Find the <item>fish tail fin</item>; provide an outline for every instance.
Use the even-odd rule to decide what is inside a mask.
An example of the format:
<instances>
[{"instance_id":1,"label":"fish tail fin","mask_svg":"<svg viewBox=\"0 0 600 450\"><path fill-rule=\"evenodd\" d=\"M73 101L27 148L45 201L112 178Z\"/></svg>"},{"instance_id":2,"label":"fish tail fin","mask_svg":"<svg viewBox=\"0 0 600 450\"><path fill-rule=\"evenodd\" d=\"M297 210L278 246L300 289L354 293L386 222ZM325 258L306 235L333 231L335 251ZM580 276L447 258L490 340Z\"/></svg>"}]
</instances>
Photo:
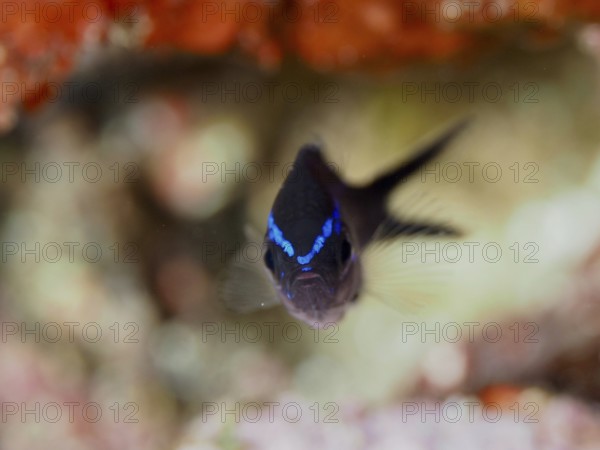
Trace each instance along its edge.
<instances>
[{"instance_id":1,"label":"fish tail fin","mask_svg":"<svg viewBox=\"0 0 600 450\"><path fill-rule=\"evenodd\" d=\"M399 183L406 180L413 174L441 153L446 148L453 138L461 132L469 123L470 119L463 119L447 130L440 136L431 143L427 145L413 157L395 169L379 177L364 188L379 198L385 198L394 188Z\"/></svg>"},{"instance_id":2,"label":"fish tail fin","mask_svg":"<svg viewBox=\"0 0 600 450\"><path fill-rule=\"evenodd\" d=\"M345 196L351 199L355 209L357 219L358 239L363 248L372 238L379 239L386 239L402 235L415 235L430 236L434 235L457 236L462 234L450 226L414 220L398 220L388 213L386 205L389 195L396 186L441 153L452 139L468 124L469 119L464 119L451 127L440 136L399 167L377 178L371 183L366 186L357 188L345 187Z\"/></svg>"},{"instance_id":3,"label":"fish tail fin","mask_svg":"<svg viewBox=\"0 0 600 450\"><path fill-rule=\"evenodd\" d=\"M463 233L451 225L444 223L434 223L425 221L407 220L399 220L388 214L386 218L382 223L378 229L374 237L379 240L391 239L400 236L429 236L452 237L459 238Z\"/></svg>"}]
</instances>

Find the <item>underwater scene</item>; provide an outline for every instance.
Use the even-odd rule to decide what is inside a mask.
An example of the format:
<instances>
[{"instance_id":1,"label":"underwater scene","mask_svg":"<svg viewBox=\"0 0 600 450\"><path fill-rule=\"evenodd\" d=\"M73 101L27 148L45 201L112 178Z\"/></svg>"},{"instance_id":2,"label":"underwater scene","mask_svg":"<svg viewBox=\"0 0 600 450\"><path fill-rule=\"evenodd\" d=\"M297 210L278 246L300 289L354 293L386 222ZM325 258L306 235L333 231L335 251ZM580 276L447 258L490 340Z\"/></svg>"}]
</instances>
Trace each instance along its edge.
<instances>
[{"instance_id":1,"label":"underwater scene","mask_svg":"<svg viewBox=\"0 0 600 450\"><path fill-rule=\"evenodd\" d=\"M428 449L600 449L600 3L590 0L86 0L6 0L0 6L0 412L0 448L85 450Z\"/></svg>"}]
</instances>

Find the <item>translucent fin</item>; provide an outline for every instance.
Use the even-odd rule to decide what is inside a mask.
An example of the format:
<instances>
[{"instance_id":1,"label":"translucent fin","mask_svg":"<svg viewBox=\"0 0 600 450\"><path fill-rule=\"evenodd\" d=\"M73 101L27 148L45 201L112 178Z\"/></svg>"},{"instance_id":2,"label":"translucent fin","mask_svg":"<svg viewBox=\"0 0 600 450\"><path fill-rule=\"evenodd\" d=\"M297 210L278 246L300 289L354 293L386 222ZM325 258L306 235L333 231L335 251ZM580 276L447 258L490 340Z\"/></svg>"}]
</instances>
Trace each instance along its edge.
<instances>
[{"instance_id":1,"label":"translucent fin","mask_svg":"<svg viewBox=\"0 0 600 450\"><path fill-rule=\"evenodd\" d=\"M400 211L389 211L388 216L380 225L375 232L373 236L373 240L387 240L404 236L428 236L449 237L459 238L463 233L462 230L451 224L446 220L439 218L445 215L442 210L443 209L433 196L422 193L420 193L409 198Z\"/></svg>"},{"instance_id":2,"label":"translucent fin","mask_svg":"<svg viewBox=\"0 0 600 450\"><path fill-rule=\"evenodd\" d=\"M444 216L439 205L435 198L424 193L420 193L407 200L399 214L400 219L390 218L382 223L375 233L372 242L366 247L362 256L364 272L364 294L384 303L403 314L417 314L434 309L442 302L457 269L444 250L456 244L460 245L461 240L456 239L463 233L458 229L439 217Z\"/></svg>"},{"instance_id":3,"label":"translucent fin","mask_svg":"<svg viewBox=\"0 0 600 450\"><path fill-rule=\"evenodd\" d=\"M258 230L251 225L249 224L245 224L243 228L244 235L247 241L250 242L259 244L263 242L263 238Z\"/></svg>"},{"instance_id":4,"label":"translucent fin","mask_svg":"<svg viewBox=\"0 0 600 450\"><path fill-rule=\"evenodd\" d=\"M401 239L373 241L365 250L362 255L364 284L363 295L380 301L404 314L419 315L426 311L431 311L440 305L443 300L454 277L456 265L448 261L443 252L444 245L451 243L451 239L431 236L427 237L418 236Z\"/></svg>"},{"instance_id":5,"label":"translucent fin","mask_svg":"<svg viewBox=\"0 0 600 450\"><path fill-rule=\"evenodd\" d=\"M248 313L273 307L280 303L276 289L272 279L264 264L262 254L262 238L256 230L248 225L243 228L247 241L229 263L224 270L219 280L218 293L219 299L227 309L241 313Z\"/></svg>"},{"instance_id":6,"label":"translucent fin","mask_svg":"<svg viewBox=\"0 0 600 450\"><path fill-rule=\"evenodd\" d=\"M387 217L380 225L377 229L374 238L380 240L389 239L401 236L442 236L457 237L461 234L457 229L442 223L435 223L427 221L407 220L400 221L391 217Z\"/></svg>"}]
</instances>

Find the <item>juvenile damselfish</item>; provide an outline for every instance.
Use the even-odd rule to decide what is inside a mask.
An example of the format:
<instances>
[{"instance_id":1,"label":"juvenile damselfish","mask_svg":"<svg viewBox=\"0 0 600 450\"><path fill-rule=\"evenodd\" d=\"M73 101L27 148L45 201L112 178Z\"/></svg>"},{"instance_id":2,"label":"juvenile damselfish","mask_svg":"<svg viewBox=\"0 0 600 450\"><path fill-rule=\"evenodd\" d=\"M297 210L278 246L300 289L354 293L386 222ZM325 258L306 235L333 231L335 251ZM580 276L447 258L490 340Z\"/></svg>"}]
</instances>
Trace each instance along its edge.
<instances>
[{"instance_id":1,"label":"juvenile damselfish","mask_svg":"<svg viewBox=\"0 0 600 450\"><path fill-rule=\"evenodd\" d=\"M361 253L372 240L381 238L390 239L400 235L458 235L458 231L442 224L409 221L391 216L385 208L389 195L400 182L407 179L439 154L464 126L463 121L450 129L398 167L380 176L364 187L349 186L328 166L319 147L314 145L306 145L299 150L294 164L276 197L267 221L263 250L263 263L278 301L283 304L291 315L315 327L340 320L349 306L355 302L363 284L363 268L361 264ZM263 307L273 304L266 294L255 294L263 297L258 303ZM393 266L387 270L397 270Z\"/></svg>"}]
</instances>

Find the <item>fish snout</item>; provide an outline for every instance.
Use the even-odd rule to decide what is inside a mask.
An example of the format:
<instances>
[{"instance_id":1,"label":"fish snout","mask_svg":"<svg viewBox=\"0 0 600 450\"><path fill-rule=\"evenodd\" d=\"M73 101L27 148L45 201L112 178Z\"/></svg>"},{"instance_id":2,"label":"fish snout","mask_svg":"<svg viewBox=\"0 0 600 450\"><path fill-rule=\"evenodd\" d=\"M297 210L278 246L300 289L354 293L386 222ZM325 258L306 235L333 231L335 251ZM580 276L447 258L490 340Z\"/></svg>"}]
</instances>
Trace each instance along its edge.
<instances>
[{"instance_id":1,"label":"fish snout","mask_svg":"<svg viewBox=\"0 0 600 450\"><path fill-rule=\"evenodd\" d=\"M287 300L284 303L290 313L295 317L314 327L321 328L330 323L338 321L343 315L347 305L344 303L340 303L336 297L336 290L326 282L322 276L313 272L307 272L297 275L291 286L287 296Z\"/></svg>"}]
</instances>

